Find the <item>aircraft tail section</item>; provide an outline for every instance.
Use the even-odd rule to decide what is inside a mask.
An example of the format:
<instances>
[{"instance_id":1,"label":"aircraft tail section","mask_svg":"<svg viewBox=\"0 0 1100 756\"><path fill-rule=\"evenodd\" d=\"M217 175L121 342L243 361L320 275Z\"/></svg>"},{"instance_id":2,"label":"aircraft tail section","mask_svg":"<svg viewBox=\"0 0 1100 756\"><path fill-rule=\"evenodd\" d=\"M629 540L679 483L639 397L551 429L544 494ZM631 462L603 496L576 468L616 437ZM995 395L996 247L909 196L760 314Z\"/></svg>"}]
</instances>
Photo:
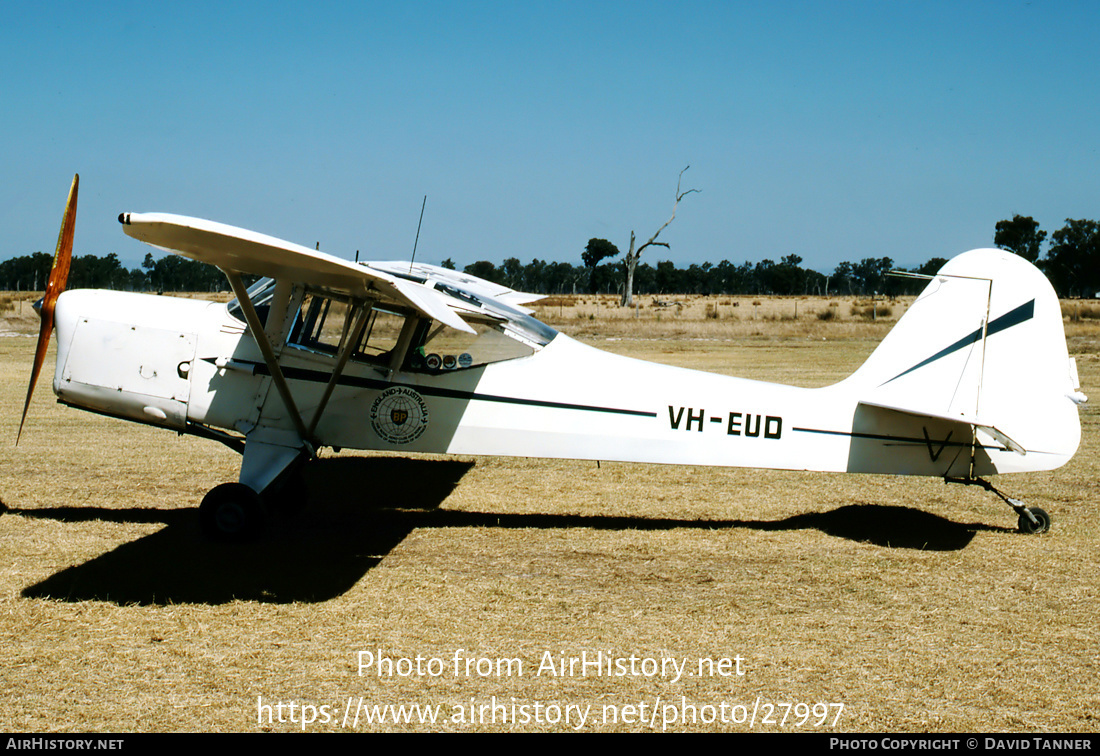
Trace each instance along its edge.
<instances>
[{"instance_id":1,"label":"aircraft tail section","mask_svg":"<svg viewBox=\"0 0 1100 756\"><path fill-rule=\"evenodd\" d=\"M1075 453L1081 436L1077 405L1086 399L1079 389L1075 364L1068 356L1059 300L1043 273L1021 257L1001 250L980 249L956 257L942 268L863 366L844 383L859 399L858 417L873 418L886 413L901 413L927 429L957 423L958 435L971 430L971 441L983 452L944 468L942 474L954 476L1051 469L1062 466Z\"/></svg>"}]
</instances>

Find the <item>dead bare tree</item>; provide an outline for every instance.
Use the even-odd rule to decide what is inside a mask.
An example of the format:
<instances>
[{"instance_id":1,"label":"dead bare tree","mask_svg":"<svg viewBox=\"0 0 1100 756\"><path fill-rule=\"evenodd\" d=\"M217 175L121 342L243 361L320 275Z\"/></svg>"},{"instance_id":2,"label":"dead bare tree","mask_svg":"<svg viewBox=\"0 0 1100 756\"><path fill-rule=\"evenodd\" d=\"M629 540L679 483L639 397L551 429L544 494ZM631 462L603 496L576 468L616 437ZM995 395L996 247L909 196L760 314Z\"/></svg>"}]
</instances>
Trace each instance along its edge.
<instances>
[{"instance_id":1,"label":"dead bare tree","mask_svg":"<svg viewBox=\"0 0 1100 756\"><path fill-rule=\"evenodd\" d=\"M631 233L630 244L628 252L624 258L624 262L626 270L625 282L620 306L629 307L633 305L632 298L634 274L638 261L643 250L650 246L662 246L669 248L669 244L656 241L659 235L675 218L678 205L684 196L691 193L700 193L698 189L690 189L681 192L682 174L691 167L687 165L679 174L676 192L676 198L671 216L650 238L647 242L635 249L635 234L632 229Z\"/></svg>"}]
</instances>

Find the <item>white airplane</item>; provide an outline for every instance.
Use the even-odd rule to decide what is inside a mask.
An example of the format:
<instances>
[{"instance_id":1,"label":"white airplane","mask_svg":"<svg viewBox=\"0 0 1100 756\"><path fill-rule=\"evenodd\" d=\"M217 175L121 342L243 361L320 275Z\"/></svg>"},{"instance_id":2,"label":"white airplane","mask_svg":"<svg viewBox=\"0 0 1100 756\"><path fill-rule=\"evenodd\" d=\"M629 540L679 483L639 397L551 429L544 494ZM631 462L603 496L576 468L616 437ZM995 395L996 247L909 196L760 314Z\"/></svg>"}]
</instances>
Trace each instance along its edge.
<instances>
[{"instance_id":1,"label":"white airplane","mask_svg":"<svg viewBox=\"0 0 1100 756\"><path fill-rule=\"evenodd\" d=\"M61 404L221 441L243 454L239 480L212 488L199 506L203 530L217 540L243 540L259 533L268 507L301 491L297 471L322 447L929 476L990 489L1017 511L1021 532L1046 532L1051 516L996 491L986 476L1057 469L1071 459L1078 447L1080 394L1075 363L1068 355L1058 299L1043 274L1022 258L998 249L973 250L945 264L862 367L847 379L826 388L806 389L700 372L611 355L576 341L533 318L524 305L539 298L455 271L405 262L357 264L281 240L206 220L156 213L119 215L125 234L223 270L237 298L228 304L101 290L62 291L71 248L77 182L75 178L43 307L42 326L28 404L54 321L58 338L53 389ZM264 276L246 291L242 275Z\"/></svg>"}]
</instances>

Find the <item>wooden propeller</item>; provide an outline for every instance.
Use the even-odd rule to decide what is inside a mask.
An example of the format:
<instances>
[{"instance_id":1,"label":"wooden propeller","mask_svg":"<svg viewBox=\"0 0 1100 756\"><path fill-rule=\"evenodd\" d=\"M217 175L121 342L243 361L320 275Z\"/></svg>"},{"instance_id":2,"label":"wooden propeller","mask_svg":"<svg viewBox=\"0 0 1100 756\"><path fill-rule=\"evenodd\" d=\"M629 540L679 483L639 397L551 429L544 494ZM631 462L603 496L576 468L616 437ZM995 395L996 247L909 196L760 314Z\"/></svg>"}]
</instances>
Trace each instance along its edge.
<instances>
[{"instance_id":1,"label":"wooden propeller","mask_svg":"<svg viewBox=\"0 0 1100 756\"><path fill-rule=\"evenodd\" d=\"M47 350L54 322L54 312L57 299L65 288L70 268L76 216L79 175L74 175L64 214L51 270L46 286L40 310L40 330L28 389L16 442L17 446L26 418L28 409Z\"/></svg>"}]
</instances>

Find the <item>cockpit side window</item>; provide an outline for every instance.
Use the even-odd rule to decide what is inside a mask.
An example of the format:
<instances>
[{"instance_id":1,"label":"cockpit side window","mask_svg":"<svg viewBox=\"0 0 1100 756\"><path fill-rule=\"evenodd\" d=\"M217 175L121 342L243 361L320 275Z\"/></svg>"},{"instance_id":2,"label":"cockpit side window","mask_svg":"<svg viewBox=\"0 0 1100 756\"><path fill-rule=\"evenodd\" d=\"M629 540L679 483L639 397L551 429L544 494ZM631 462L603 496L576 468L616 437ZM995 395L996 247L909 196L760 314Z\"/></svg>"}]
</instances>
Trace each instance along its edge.
<instances>
[{"instance_id":1,"label":"cockpit side window","mask_svg":"<svg viewBox=\"0 0 1100 756\"><path fill-rule=\"evenodd\" d=\"M333 300L323 297L307 295L303 301L289 339L290 343L329 353L337 353L342 333L342 323L346 316L346 309L338 304L333 312ZM328 318L331 311L334 317Z\"/></svg>"},{"instance_id":2,"label":"cockpit side window","mask_svg":"<svg viewBox=\"0 0 1100 756\"><path fill-rule=\"evenodd\" d=\"M400 350L403 356L400 369L416 372L437 373L470 368L531 355L547 344L556 335L556 331L525 314L494 302L482 302L467 295L462 300L477 307L477 311L462 311L461 316L477 333L464 333L435 322L416 311L394 304L379 302L359 304L346 297L306 288L286 342L293 348L336 357L352 334L361 307L370 307L366 321L350 355L351 360L383 367L394 367L395 351ZM249 289L249 296L262 319L266 320L274 289L274 280L264 279ZM243 321L240 305L235 300L229 304L229 312Z\"/></svg>"},{"instance_id":3,"label":"cockpit side window","mask_svg":"<svg viewBox=\"0 0 1100 756\"><path fill-rule=\"evenodd\" d=\"M303 300L288 341L292 345L312 351L334 355L338 354L345 341L352 336L355 318L359 311L344 300L317 292L307 292ZM376 305L370 309L365 326L351 354L351 359L366 362L388 362L408 314Z\"/></svg>"}]
</instances>

